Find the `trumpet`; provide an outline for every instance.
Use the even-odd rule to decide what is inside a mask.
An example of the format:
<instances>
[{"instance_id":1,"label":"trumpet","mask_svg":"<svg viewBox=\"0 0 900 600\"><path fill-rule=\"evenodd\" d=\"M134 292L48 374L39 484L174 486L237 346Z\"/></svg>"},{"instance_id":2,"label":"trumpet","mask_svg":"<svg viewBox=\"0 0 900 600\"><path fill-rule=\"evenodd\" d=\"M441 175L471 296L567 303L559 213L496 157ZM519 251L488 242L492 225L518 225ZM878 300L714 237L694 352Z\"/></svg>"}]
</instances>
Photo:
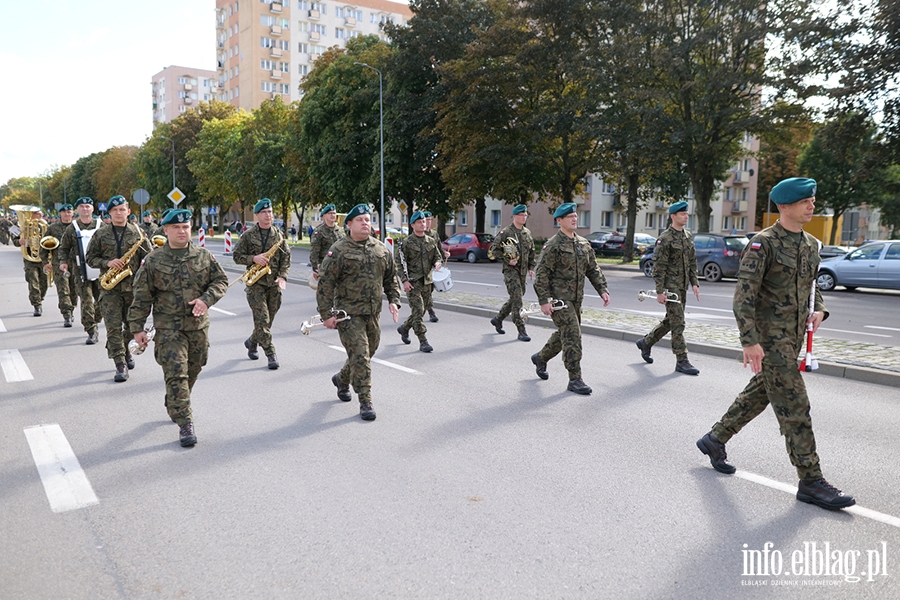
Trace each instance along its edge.
<instances>
[{"instance_id":1,"label":"trumpet","mask_svg":"<svg viewBox=\"0 0 900 600\"><path fill-rule=\"evenodd\" d=\"M520 310L520 317L525 318L532 314L536 314L541 312L541 304L538 302L533 302L526 306L523 306ZM567 306L563 300L556 300L552 298L548 298L551 307L551 311L555 311L567 308Z\"/></svg>"},{"instance_id":2,"label":"trumpet","mask_svg":"<svg viewBox=\"0 0 900 600\"><path fill-rule=\"evenodd\" d=\"M642 303L644 299L656 299L658 295L654 292L649 292L641 289L638 293L638 301ZM666 296L666 302L680 302L679 298L677 293L673 292L668 292L668 289L663 292Z\"/></svg>"},{"instance_id":3,"label":"trumpet","mask_svg":"<svg viewBox=\"0 0 900 600\"><path fill-rule=\"evenodd\" d=\"M318 326L323 325L324 322L320 315L317 314L302 323L300 330L303 335L309 335L310 330ZM337 322L349 320L351 317L343 310L332 309L331 314L335 317Z\"/></svg>"},{"instance_id":4,"label":"trumpet","mask_svg":"<svg viewBox=\"0 0 900 600\"><path fill-rule=\"evenodd\" d=\"M128 344L128 348L129 352L133 355L140 355L145 351L146 347L142 347L138 344L136 340L132 339ZM152 341L155 335L155 328L156 327L152 326L144 330L147 335L147 339L148 345Z\"/></svg>"},{"instance_id":5,"label":"trumpet","mask_svg":"<svg viewBox=\"0 0 900 600\"><path fill-rule=\"evenodd\" d=\"M41 247L49 252L51 266L53 262L53 252L59 245L59 241L56 237L49 235L45 235L40 240ZM48 286L54 286L54 274L52 266L48 274Z\"/></svg>"}]
</instances>

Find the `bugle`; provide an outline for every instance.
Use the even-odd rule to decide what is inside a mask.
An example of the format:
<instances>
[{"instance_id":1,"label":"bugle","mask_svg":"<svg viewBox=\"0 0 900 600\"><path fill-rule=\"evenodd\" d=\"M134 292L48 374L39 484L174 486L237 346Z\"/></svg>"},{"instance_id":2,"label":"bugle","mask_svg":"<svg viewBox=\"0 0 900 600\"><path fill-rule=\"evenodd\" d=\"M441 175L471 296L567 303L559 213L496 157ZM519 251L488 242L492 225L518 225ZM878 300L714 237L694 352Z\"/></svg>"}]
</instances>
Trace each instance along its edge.
<instances>
[{"instance_id":1,"label":"bugle","mask_svg":"<svg viewBox=\"0 0 900 600\"><path fill-rule=\"evenodd\" d=\"M657 299L657 294L654 292L649 292L641 289L638 293L638 301L642 303L644 299ZM674 292L668 292L668 289L663 292L666 296L666 302L679 302L678 294Z\"/></svg>"},{"instance_id":2,"label":"bugle","mask_svg":"<svg viewBox=\"0 0 900 600\"><path fill-rule=\"evenodd\" d=\"M141 347L136 340L132 339L128 344L128 348L129 352L133 355L141 355L146 349L146 345L145 347ZM146 334L148 344L154 339L155 333L155 327L152 326L144 330Z\"/></svg>"},{"instance_id":3,"label":"bugle","mask_svg":"<svg viewBox=\"0 0 900 600\"><path fill-rule=\"evenodd\" d=\"M520 309L520 315L523 319L532 314L536 314L541 312L541 304L538 302L533 302L525 306ZM555 311L567 308L567 306L563 300L556 300L552 298L548 298L551 307L551 311Z\"/></svg>"},{"instance_id":4,"label":"bugle","mask_svg":"<svg viewBox=\"0 0 900 600\"><path fill-rule=\"evenodd\" d=\"M310 330L316 327L324 324L324 322L320 315L317 314L302 323L300 330L303 335L309 335ZM332 309L331 315L335 317L337 322L349 320L351 317L343 310Z\"/></svg>"}]
</instances>

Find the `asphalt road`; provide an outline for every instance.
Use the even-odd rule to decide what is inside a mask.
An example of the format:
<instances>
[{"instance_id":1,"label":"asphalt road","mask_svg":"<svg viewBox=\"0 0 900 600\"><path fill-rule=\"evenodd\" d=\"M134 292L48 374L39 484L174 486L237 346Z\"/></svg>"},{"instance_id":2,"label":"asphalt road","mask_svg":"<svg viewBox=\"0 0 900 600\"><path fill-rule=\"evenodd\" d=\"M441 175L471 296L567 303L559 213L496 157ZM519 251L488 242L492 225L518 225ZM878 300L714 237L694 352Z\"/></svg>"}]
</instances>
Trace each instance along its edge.
<instances>
[{"instance_id":1,"label":"asphalt road","mask_svg":"<svg viewBox=\"0 0 900 600\"><path fill-rule=\"evenodd\" d=\"M449 312L428 329L435 352L429 356L401 343L385 311L382 342L374 369L375 422L360 421L355 403L339 402L329 378L344 361L336 333L319 328L307 337L299 335L300 322L314 313L313 295L306 286L290 285L273 329L282 369L268 372L263 361L249 361L241 343L251 331L251 316L242 290L234 286L212 313L210 360L193 391L198 446L182 450L164 410L162 372L150 353L140 356L128 382L116 384L103 345L85 346L80 328L63 329L50 297L43 318L30 316L19 254L0 246L0 352L5 357L0 389L0 593L4 599L59 598L679 598L891 598L900 596L900 500L890 465L900 463L898 396L893 388L816 376L807 377L822 464L830 481L857 497L861 510L832 513L800 502L776 485L797 485L773 414L767 410L729 444L729 455L739 470L735 476L718 475L694 446L750 378L737 362L705 356L700 377L676 376L667 365L644 365L630 343L590 336L584 339L583 377L596 391L588 398L565 393L565 373L558 358L550 364L550 381L539 381L528 358L551 333L534 326L530 345L484 331L482 319ZM54 513L60 491L42 480L27 435L57 430L62 431L81 469L68 462L65 479L83 475L97 501L80 499L81 507ZM817 574L815 559L827 545L831 559L829 575ZM9 362L14 350L21 356L17 382ZM778 576L746 561L760 556Z\"/></svg>"}]
</instances>

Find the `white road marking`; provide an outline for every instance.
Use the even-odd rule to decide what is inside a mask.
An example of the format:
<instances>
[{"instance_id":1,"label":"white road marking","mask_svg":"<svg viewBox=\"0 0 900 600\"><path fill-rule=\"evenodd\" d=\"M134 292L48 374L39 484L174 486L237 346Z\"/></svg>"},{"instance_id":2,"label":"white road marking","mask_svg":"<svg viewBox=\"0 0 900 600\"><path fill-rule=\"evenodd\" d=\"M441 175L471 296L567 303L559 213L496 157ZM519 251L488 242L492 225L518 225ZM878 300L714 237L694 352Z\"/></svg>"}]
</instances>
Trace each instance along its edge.
<instances>
[{"instance_id":1,"label":"white road marking","mask_svg":"<svg viewBox=\"0 0 900 600\"><path fill-rule=\"evenodd\" d=\"M401 365L373 357L374 358L369 359L373 362L408 373L417 375L421 374L420 372ZM346 351L343 347L333 346L329 346L330 348L346 353Z\"/></svg>"},{"instance_id":2,"label":"white road marking","mask_svg":"<svg viewBox=\"0 0 900 600\"><path fill-rule=\"evenodd\" d=\"M891 331L900 332L900 328L884 327L878 326L874 326L866 325L868 326L864 326L864 328L876 329L881 330L886 330ZM2 327L2 324L0 324L0 327ZM0 329L1 332L3 330L1 329Z\"/></svg>"},{"instance_id":3,"label":"white road marking","mask_svg":"<svg viewBox=\"0 0 900 600\"><path fill-rule=\"evenodd\" d=\"M734 476L778 490L794 495L798 492L797 487L767 478L763 476L740 470L735 472ZM869 509L859 506L853 506L848 508L843 509L843 511L884 523L896 527L900 528L900 518Z\"/></svg>"},{"instance_id":4,"label":"white road marking","mask_svg":"<svg viewBox=\"0 0 900 600\"><path fill-rule=\"evenodd\" d=\"M25 428L24 432L30 447L32 455L45 490L52 511L58 513L82 508L99 502L69 443L58 424L50 424Z\"/></svg>"},{"instance_id":5,"label":"white road marking","mask_svg":"<svg viewBox=\"0 0 900 600\"><path fill-rule=\"evenodd\" d=\"M490 284L475 282L456 280L454 283L480 286L496 288L500 286L496 284Z\"/></svg>"},{"instance_id":6,"label":"white road marking","mask_svg":"<svg viewBox=\"0 0 900 600\"><path fill-rule=\"evenodd\" d=\"M230 316L238 316L234 313L212 306L213 307L209 307L209 310L213 310Z\"/></svg>"},{"instance_id":7,"label":"white road marking","mask_svg":"<svg viewBox=\"0 0 900 600\"><path fill-rule=\"evenodd\" d=\"M733 315L733 309L723 309L693 305L689 307L692 310L702 310L720 312L728 313Z\"/></svg>"},{"instance_id":8,"label":"white road marking","mask_svg":"<svg viewBox=\"0 0 900 600\"><path fill-rule=\"evenodd\" d=\"M0 366L8 383L22 381L34 380L34 378L23 358L17 349L0 350Z\"/></svg>"},{"instance_id":9,"label":"white road marking","mask_svg":"<svg viewBox=\"0 0 900 600\"><path fill-rule=\"evenodd\" d=\"M8 331L7 330L4 325L2 319L0 319L0 333L4 333Z\"/></svg>"},{"instance_id":10,"label":"white road marking","mask_svg":"<svg viewBox=\"0 0 900 600\"><path fill-rule=\"evenodd\" d=\"M819 327L818 331L826 331L842 333L862 335L878 337L885 338L890 338L894 336L880 334L870 333L855 331L851 331L835 329L823 328L825 327Z\"/></svg>"}]
</instances>

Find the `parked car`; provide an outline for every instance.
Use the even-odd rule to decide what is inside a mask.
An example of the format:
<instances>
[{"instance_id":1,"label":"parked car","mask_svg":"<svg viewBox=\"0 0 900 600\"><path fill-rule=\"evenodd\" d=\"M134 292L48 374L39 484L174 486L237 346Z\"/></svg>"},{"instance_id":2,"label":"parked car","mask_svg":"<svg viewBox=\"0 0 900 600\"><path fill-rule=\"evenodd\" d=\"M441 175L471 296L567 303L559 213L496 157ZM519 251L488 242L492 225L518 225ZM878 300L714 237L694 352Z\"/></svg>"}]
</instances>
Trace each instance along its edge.
<instances>
[{"instance_id":1,"label":"parked car","mask_svg":"<svg viewBox=\"0 0 900 600\"><path fill-rule=\"evenodd\" d=\"M693 234L698 267L698 273L710 282L718 282L724 277L733 277L737 275L742 251L749 241L745 235L724 235L703 233ZM642 256L639 264L641 269L647 277L652 277L653 264L655 253L651 252Z\"/></svg>"},{"instance_id":2,"label":"parked car","mask_svg":"<svg viewBox=\"0 0 900 600\"><path fill-rule=\"evenodd\" d=\"M890 289L900 289L900 240L892 240L869 243L844 255L823 260L820 264L817 279L819 288L823 291L829 291L840 285L851 291L859 287Z\"/></svg>"},{"instance_id":3,"label":"parked car","mask_svg":"<svg viewBox=\"0 0 900 600\"><path fill-rule=\"evenodd\" d=\"M603 244L609 237L615 234L615 231L602 230L600 231L593 232L585 236L585 237L590 243L596 254L599 255Z\"/></svg>"},{"instance_id":4,"label":"parked car","mask_svg":"<svg viewBox=\"0 0 900 600\"><path fill-rule=\"evenodd\" d=\"M842 256L855 249L854 247L849 246L829 245L825 245L820 249L819 254L822 259L831 258L838 256Z\"/></svg>"},{"instance_id":5,"label":"parked car","mask_svg":"<svg viewBox=\"0 0 900 600\"><path fill-rule=\"evenodd\" d=\"M603 256L620 256L624 255L625 239L625 235L621 234L613 234L602 243L599 254ZM634 233L634 253L641 256L646 250L656 245L656 238L647 234L641 233Z\"/></svg>"},{"instance_id":6,"label":"parked car","mask_svg":"<svg viewBox=\"0 0 900 600\"><path fill-rule=\"evenodd\" d=\"M460 233L450 237L441 244L444 250L450 252L450 260L455 259L460 261L465 260L471 263L475 263L483 259L488 259L488 251L495 236L485 233Z\"/></svg>"}]
</instances>

